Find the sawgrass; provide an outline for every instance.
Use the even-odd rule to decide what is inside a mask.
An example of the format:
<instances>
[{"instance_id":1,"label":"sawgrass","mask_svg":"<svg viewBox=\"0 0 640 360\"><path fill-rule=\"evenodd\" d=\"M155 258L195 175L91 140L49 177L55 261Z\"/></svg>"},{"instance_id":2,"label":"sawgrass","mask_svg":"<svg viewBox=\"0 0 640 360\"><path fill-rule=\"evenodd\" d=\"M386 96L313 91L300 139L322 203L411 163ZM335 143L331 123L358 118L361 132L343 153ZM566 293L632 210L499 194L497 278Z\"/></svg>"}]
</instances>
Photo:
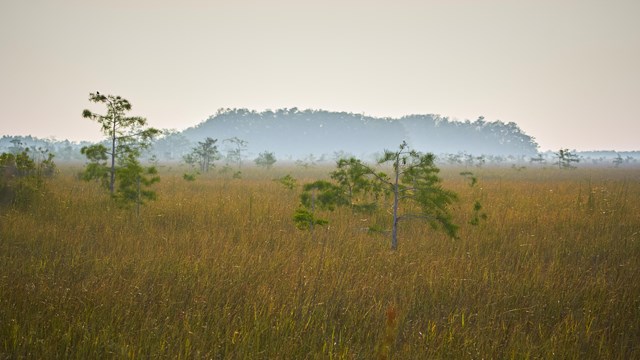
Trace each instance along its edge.
<instances>
[{"instance_id":1,"label":"sawgrass","mask_svg":"<svg viewBox=\"0 0 640 360\"><path fill-rule=\"evenodd\" d=\"M523 169L474 169L480 184L472 188L458 173L464 169L443 169L444 185L461 195L454 209L456 222L461 225L459 240L453 240L419 222L404 222L400 227L398 251L391 251L388 236L362 231L374 221L388 221L385 208L373 216L353 215L343 209L322 215L330 220L329 226L310 233L297 230L291 220L299 194L271 180L290 172L303 183L326 175L330 169L275 168L267 171L247 167L239 180L218 174L202 175L192 182L184 181L178 169L165 169L157 189L159 200L146 204L139 214L118 209L97 185L75 179L73 169L65 169L31 208L2 211L0 226L0 358L288 358L292 359L451 358L639 358L640 350L640 169ZM468 225L475 199L480 199L489 218L476 226Z\"/></svg>"}]
</instances>

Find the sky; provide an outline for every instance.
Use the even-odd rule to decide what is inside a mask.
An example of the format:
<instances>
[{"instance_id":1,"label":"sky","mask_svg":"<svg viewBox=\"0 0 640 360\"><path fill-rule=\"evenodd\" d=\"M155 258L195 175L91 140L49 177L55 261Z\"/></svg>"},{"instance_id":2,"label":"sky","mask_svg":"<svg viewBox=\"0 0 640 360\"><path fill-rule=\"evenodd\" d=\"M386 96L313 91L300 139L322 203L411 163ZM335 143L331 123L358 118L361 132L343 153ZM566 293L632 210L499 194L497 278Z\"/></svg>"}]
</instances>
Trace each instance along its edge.
<instances>
[{"instance_id":1,"label":"sky","mask_svg":"<svg viewBox=\"0 0 640 360\"><path fill-rule=\"evenodd\" d=\"M91 92L124 96L133 105L131 115L146 117L152 127L182 130L205 120L221 108L246 108L257 111L291 107L353 112L382 117L398 117L411 114L437 114L460 120L483 117L489 121L515 122L538 142L542 151L564 148L580 150L640 150L640 0L386 0L235 0L223 1L187 0L175 1L153 0L0 0L0 135L31 135L43 138L95 141L102 138L97 124L80 116L84 108L103 113L107 110L87 101Z\"/></svg>"}]
</instances>

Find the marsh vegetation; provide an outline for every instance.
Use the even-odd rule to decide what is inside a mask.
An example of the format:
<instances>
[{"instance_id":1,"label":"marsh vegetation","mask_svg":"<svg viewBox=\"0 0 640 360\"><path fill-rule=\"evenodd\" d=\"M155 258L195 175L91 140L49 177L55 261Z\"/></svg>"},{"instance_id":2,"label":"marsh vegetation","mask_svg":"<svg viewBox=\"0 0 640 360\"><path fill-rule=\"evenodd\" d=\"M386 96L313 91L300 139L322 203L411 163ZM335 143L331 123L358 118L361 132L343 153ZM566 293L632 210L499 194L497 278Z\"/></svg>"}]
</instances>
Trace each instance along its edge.
<instances>
[{"instance_id":1,"label":"marsh vegetation","mask_svg":"<svg viewBox=\"0 0 640 360\"><path fill-rule=\"evenodd\" d=\"M359 217L342 207L327 215L330 224L311 232L297 230L291 216L299 201L300 185L325 178L330 168L243 168L243 179L211 173L186 182L181 169L159 168L162 181L155 185L158 200L147 203L140 213L118 207L97 183L76 179L80 168L63 167L30 207L2 208L0 224L0 358L357 358L640 358L640 282L640 173L638 169L477 169L478 187L470 187L457 168L443 168L444 187L456 192L461 200L452 207L453 221L460 225L457 240L420 222L403 222L398 230L403 244L392 252L387 234L373 234L360 230L369 223L388 219L387 209ZM472 227L472 203L480 196L487 219ZM274 179L290 173L299 185L288 189Z\"/></svg>"}]
</instances>

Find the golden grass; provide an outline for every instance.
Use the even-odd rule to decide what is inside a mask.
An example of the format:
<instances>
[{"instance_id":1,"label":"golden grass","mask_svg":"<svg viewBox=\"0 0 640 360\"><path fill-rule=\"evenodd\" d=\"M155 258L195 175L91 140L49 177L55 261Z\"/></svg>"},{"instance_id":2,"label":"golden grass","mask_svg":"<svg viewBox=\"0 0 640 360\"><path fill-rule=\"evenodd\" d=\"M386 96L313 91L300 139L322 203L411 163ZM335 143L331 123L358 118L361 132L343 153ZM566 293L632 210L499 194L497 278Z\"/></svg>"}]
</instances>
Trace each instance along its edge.
<instances>
[{"instance_id":1,"label":"golden grass","mask_svg":"<svg viewBox=\"0 0 640 360\"><path fill-rule=\"evenodd\" d=\"M342 209L326 215L331 225L312 234L297 230L290 219L299 197L271 179L292 171L308 181L327 174L330 169L314 170L307 176L295 168L266 171L244 168L242 180L224 179L220 175L202 176L194 182L183 181L178 171L165 172L157 188L159 199L146 205L141 212L118 210L96 184L81 182L66 172L53 181L38 205L27 211L3 211L0 225L0 358L364 358L640 358L640 169L611 169L545 170L479 169L479 188L470 188L455 169L444 169L445 186L461 194L454 215L461 228L459 241L450 239L419 222L401 223L398 252L389 250L390 239L360 230L376 218L385 220L384 211L372 217L354 216ZM467 225L475 198L481 198L489 219L476 227Z\"/></svg>"}]
</instances>

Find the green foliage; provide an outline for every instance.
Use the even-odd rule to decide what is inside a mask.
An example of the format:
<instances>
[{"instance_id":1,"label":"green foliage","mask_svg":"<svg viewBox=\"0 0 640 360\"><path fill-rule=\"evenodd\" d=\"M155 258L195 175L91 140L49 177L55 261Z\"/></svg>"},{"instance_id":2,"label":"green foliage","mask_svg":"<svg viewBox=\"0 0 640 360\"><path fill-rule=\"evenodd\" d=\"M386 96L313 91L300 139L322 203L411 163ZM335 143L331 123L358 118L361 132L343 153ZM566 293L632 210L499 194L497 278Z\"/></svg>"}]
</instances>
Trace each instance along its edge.
<instances>
[{"instance_id":1,"label":"green foliage","mask_svg":"<svg viewBox=\"0 0 640 360\"><path fill-rule=\"evenodd\" d=\"M277 162L275 155L273 152L263 151L265 152L260 153L256 159L253 161L255 162L257 166L263 167L269 169Z\"/></svg>"},{"instance_id":2,"label":"green foliage","mask_svg":"<svg viewBox=\"0 0 640 360\"><path fill-rule=\"evenodd\" d=\"M328 221L324 219L317 218L312 211L307 208L303 206L299 206L296 210L293 217L294 222L297 228L301 230L313 230L314 225L321 225L319 226L327 225Z\"/></svg>"},{"instance_id":3,"label":"green foliage","mask_svg":"<svg viewBox=\"0 0 640 360\"><path fill-rule=\"evenodd\" d=\"M147 200L154 200L156 196L155 192L151 191L149 187L160 180L155 166L146 167L142 166L139 160L139 153L133 149L121 154L117 159L115 176L117 186L112 196L118 205L123 208L129 208L134 204L141 205ZM81 175L82 179L86 181L96 180L107 190L110 186L110 167L106 164L107 154L107 148L99 144L83 148L82 151L90 162L86 166Z\"/></svg>"},{"instance_id":4,"label":"green foliage","mask_svg":"<svg viewBox=\"0 0 640 360\"><path fill-rule=\"evenodd\" d=\"M481 220L486 220L488 215L484 212L482 212L483 207L480 200L476 199L473 205L472 212L472 217L469 223L474 226L479 225ZM469 171L464 171L464 172L459 173L470 181L469 186L476 189L476 197L480 197L477 193L477 187L474 187L477 185L478 181L477 177L473 173Z\"/></svg>"},{"instance_id":5,"label":"green foliage","mask_svg":"<svg viewBox=\"0 0 640 360\"><path fill-rule=\"evenodd\" d=\"M28 149L24 149L17 153L4 153L0 154L0 205L9 205L23 207L29 206L37 199L39 195L44 195L46 189L45 184L45 179L53 176L55 172L56 166L53 160L54 155L45 150L40 148L33 152Z\"/></svg>"},{"instance_id":6,"label":"green foliage","mask_svg":"<svg viewBox=\"0 0 640 360\"><path fill-rule=\"evenodd\" d=\"M393 171L391 178L382 173L377 176L385 185L393 195L392 212L393 216L392 231L392 249L397 249L397 226L400 221L406 219L421 219L427 221L435 229L441 229L451 237L456 238L458 226L454 224L448 208L458 197L454 192L444 189L441 185L441 180L438 175L439 171L435 164L435 156L429 153L425 154L409 149L408 145L404 140L397 151L386 150L378 164L391 164ZM399 213L399 203L405 203L404 207L412 209L412 205L417 207L420 211L410 211Z\"/></svg>"},{"instance_id":7,"label":"green foliage","mask_svg":"<svg viewBox=\"0 0 640 360\"><path fill-rule=\"evenodd\" d=\"M328 224L327 220L315 218L315 213L316 209L327 210L333 211L336 206L346 205L346 200L342 195L341 189L337 186L327 181L319 180L312 183L303 185L303 191L300 196L300 205L293 215L294 222L299 229L306 229L313 230L313 225L323 225Z\"/></svg>"},{"instance_id":8,"label":"green foliage","mask_svg":"<svg viewBox=\"0 0 640 360\"><path fill-rule=\"evenodd\" d=\"M114 197L119 206L126 208L130 208L133 204L140 205L148 200L156 200L156 193L148 189L151 185L160 181L156 168L152 166L146 168L141 165L137 157L134 153L130 153L126 158L120 159L116 174L118 180L117 185L118 187Z\"/></svg>"},{"instance_id":9,"label":"green foliage","mask_svg":"<svg viewBox=\"0 0 640 360\"><path fill-rule=\"evenodd\" d=\"M196 179L196 174L190 173L184 173L183 175L183 179L187 181L195 181Z\"/></svg>"},{"instance_id":10,"label":"green foliage","mask_svg":"<svg viewBox=\"0 0 640 360\"><path fill-rule=\"evenodd\" d=\"M81 174L81 178L86 181L95 180L100 182L106 189L110 189L110 166L107 164L108 156L107 148L101 144L94 144L96 145L86 146L81 149L81 153L86 156L88 161L83 172Z\"/></svg>"},{"instance_id":11,"label":"green foliage","mask_svg":"<svg viewBox=\"0 0 640 360\"><path fill-rule=\"evenodd\" d=\"M292 190L297 187L297 180L289 174L277 179L274 179L274 181L278 182L283 185L286 189Z\"/></svg>"},{"instance_id":12,"label":"green foliage","mask_svg":"<svg viewBox=\"0 0 640 360\"><path fill-rule=\"evenodd\" d=\"M0 164L3 168L3 172L8 176L23 177L28 175L35 171L35 162L30 156L27 150L25 150L17 154L9 153L4 153L0 154Z\"/></svg>"},{"instance_id":13,"label":"green foliage","mask_svg":"<svg viewBox=\"0 0 640 360\"><path fill-rule=\"evenodd\" d=\"M368 169L360 160L353 158L348 159L341 159L337 161L337 169L330 174L331 178L335 183L324 180L320 180L307 184L303 185L303 191L300 196L301 205L313 212L316 207L323 210L333 211L336 207L343 206L349 206L354 213L373 213L377 208L377 202L384 190L375 177L370 174Z\"/></svg>"},{"instance_id":14,"label":"green foliage","mask_svg":"<svg viewBox=\"0 0 640 360\"><path fill-rule=\"evenodd\" d=\"M399 221L405 219L421 219L427 221L433 228L442 230L453 238L457 237L457 227L453 221L448 207L458 198L455 193L442 187L441 180L438 176L439 170L434 163L436 157L432 154L424 154L408 149L408 145L403 141L398 151L385 151L383 157L379 160L379 164L391 163L393 172L392 178L355 158L338 159L336 169L331 174L332 182L321 180L305 185L300 197L301 206L313 214L316 207L325 210L332 210L340 206L349 206L353 212L363 212L374 213L382 200L391 196L392 204L392 249L397 248L397 226ZM408 210L400 214L399 209L400 203Z\"/></svg>"},{"instance_id":15,"label":"green foliage","mask_svg":"<svg viewBox=\"0 0 640 360\"><path fill-rule=\"evenodd\" d=\"M86 109L82 113L83 117L96 121L101 125L101 130L108 138L112 143L112 147L107 154L116 157L122 153L126 153L133 150L139 150L148 148L151 144L152 140L162 132L157 129L147 127L147 119L140 117L129 117L125 116L126 111L131 111L132 107L129 101L119 96L107 95L105 96L98 92L90 94L89 101L96 103L101 103L107 105L107 114L105 115L94 113Z\"/></svg>"},{"instance_id":16,"label":"green foliage","mask_svg":"<svg viewBox=\"0 0 640 360\"><path fill-rule=\"evenodd\" d=\"M216 144L217 140L210 137L207 137L204 141L198 142L191 152L183 157L184 161L188 164L192 166L198 165L200 171L204 173L208 172L210 167L214 167L214 161L219 160L221 157Z\"/></svg>"},{"instance_id":17,"label":"green foliage","mask_svg":"<svg viewBox=\"0 0 640 360\"><path fill-rule=\"evenodd\" d=\"M334 210L336 206L345 205L347 204L339 187L327 181L319 180L312 183L306 184L303 187L303 191L300 197L301 203L305 208L313 208L317 207L324 210Z\"/></svg>"},{"instance_id":18,"label":"green foliage","mask_svg":"<svg viewBox=\"0 0 640 360\"><path fill-rule=\"evenodd\" d=\"M468 171L465 171L460 173L460 175L464 177L469 179L470 183L470 186L473 187L476 185L478 181L477 178L472 172Z\"/></svg>"},{"instance_id":19,"label":"green foliage","mask_svg":"<svg viewBox=\"0 0 640 360\"><path fill-rule=\"evenodd\" d=\"M337 162L336 170L331 173L331 179L335 180L341 196L343 204L349 205L354 212L359 212L372 213L376 208L381 195L388 192L379 180L385 176L383 173L373 174L370 169L360 160L352 157L348 159L339 159Z\"/></svg>"},{"instance_id":20,"label":"green foliage","mask_svg":"<svg viewBox=\"0 0 640 360\"><path fill-rule=\"evenodd\" d=\"M128 117L124 114L132 108L129 101L119 96L104 95L98 92L90 94L89 98L91 102L106 104L107 110L106 115L97 114L85 109L82 113L83 117L97 121L101 126L101 131L107 136L110 147L100 144L84 147L80 150L86 157L88 162L81 177L85 180L97 180L110 191L111 195L120 206L127 207L133 203L141 204L144 199L153 199L156 194L146 188L159 180L155 167L143 168L138 160L142 152L150 147L152 140L162 131L147 126L146 118L139 117ZM120 182L116 188L116 181Z\"/></svg>"},{"instance_id":21,"label":"green foliage","mask_svg":"<svg viewBox=\"0 0 640 360\"><path fill-rule=\"evenodd\" d=\"M483 207L479 200L474 201L473 210L473 214L471 220L468 222L472 225L475 226L479 225L481 220L486 220L488 217L486 213L482 212Z\"/></svg>"}]
</instances>

